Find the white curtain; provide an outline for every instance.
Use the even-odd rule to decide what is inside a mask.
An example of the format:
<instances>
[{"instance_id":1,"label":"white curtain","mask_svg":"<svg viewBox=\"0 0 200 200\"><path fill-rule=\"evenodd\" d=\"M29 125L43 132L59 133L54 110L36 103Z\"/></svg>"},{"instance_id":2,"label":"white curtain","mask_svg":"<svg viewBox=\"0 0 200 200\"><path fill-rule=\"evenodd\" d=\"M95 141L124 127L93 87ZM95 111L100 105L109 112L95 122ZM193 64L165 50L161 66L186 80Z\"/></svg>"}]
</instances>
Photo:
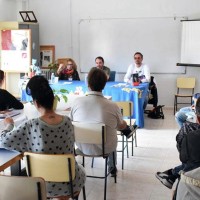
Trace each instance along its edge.
<instances>
[{"instance_id":1,"label":"white curtain","mask_svg":"<svg viewBox=\"0 0 200 200\"><path fill-rule=\"evenodd\" d=\"M181 52L181 63L198 64L200 64L200 21L183 21L182 24L182 33Z\"/></svg>"}]
</instances>

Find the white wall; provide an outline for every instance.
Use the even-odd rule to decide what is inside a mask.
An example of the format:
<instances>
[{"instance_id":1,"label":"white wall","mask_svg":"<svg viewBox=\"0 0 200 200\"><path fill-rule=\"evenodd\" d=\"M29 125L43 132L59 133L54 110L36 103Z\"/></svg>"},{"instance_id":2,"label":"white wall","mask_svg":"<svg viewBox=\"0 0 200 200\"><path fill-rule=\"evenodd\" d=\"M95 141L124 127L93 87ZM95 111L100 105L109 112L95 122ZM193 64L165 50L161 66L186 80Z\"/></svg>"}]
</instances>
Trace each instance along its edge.
<instances>
[{"instance_id":1,"label":"white wall","mask_svg":"<svg viewBox=\"0 0 200 200\"><path fill-rule=\"evenodd\" d=\"M17 4L16 0L0 0L0 21L15 21L17 17L16 12L16 8Z\"/></svg>"},{"instance_id":2,"label":"white wall","mask_svg":"<svg viewBox=\"0 0 200 200\"><path fill-rule=\"evenodd\" d=\"M79 24L81 19L94 19L117 18L162 17L171 17L175 16L180 17L185 16L191 19L196 18L200 18L200 0L152 0L150 1L144 0L83 0L23 0L23 2L27 2L29 6L29 10L33 10L37 18L40 25L40 45L56 45L56 58L61 57L73 57L79 66ZM158 84L159 94L159 103L168 106L173 106L173 94L175 91L175 81L177 76L194 76L197 78L200 71L200 68L188 68L186 74L154 74ZM12 3L14 7L14 0L8 0L0 1L0 20L12 20L8 17L15 19L15 15L10 15L11 12L6 12L1 5L9 7ZM123 74L117 74L117 80L123 80ZM197 79L197 84L196 91L200 91L200 84ZM158 62L162 69L162 61L158 57ZM92 66L95 63L91 63ZM12 12L13 8L11 8Z\"/></svg>"},{"instance_id":3,"label":"white wall","mask_svg":"<svg viewBox=\"0 0 200 200\"><path fill-rule=\"evenodd\" d=\"M72 55L78 59L79 55L77 49L79 48L78 39L78 33L79 23L80 19L85 19L92 18L90 19L113 18L123 18L146 17L158 17L185 16L191 18L200 18L200 12L199 8L200 4L200 1L196 0L186 1L188 0L153 0L149 1L143 0L125 0L127 1L119 0L87 0L83 3L79 0L73 0L72 8L73 40L73 50ZM173 95L175 92L175 81L177 76L181 76L181 74L154 74L155 77L158 84L159 103L164 104L168 106L173 106ZM190 76L194 76L197 78L200 71L200 68L188 68L186 75ZM123 76L124 75L120 74L116 76L118 80L123 80ZM197 91L200 91L200 84L197 79ZM162 67L162 60L157 59L160 64L161 69ZM146 29L151 28L150 26ZM175 64L174 62L174 67L176 67Z\"/></svg>"},{"instance_id":4,"label":"white wall","mask_svg":"<svg viewBox=\"0 0 200 200\"><path fill-rule=\"evenodd\" d=\"M29 9L34 11L34 12L39 23L40 28L40 32L39 36L40 40L40 45L55 45L56 48L55 53L55 57L57 58L68 57L66 56L71 57L72 48L71 41L71 22L70 11L71 13L70 4L70 0L58 0L60 1L52 0L29 0Z\"/></svg>"}]
</instances>

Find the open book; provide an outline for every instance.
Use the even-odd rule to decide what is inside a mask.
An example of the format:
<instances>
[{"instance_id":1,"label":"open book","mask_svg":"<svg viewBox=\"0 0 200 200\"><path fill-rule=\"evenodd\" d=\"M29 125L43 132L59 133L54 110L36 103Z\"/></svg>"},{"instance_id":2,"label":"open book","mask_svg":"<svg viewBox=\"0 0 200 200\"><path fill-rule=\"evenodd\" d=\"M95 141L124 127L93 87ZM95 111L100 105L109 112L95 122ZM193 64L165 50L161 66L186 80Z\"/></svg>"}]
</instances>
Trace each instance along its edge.
<instances>
[{"instance_id":1,"label":"open book","mask_svg":"<svg viewBox=\"0 0 200 200\"><path fill-rule=\"evenodd\" d=\"M138 73L134 73L133 75L132 73L133 82L136 83L134 82L139 82L139 78Z\"/></svg>"},{"instance_id":2,"label":"open book","mask_svg":"<svg viewBox=\"0 0 200 200\"><path fill-rule=\"evenodd\" d=\"M0 111L0 116L1 120L3 118L9 117L13 117L17 115L21 114L21 110L9 110L5 111Z\"/></svg>"},{"instance_id":3,"label":"open book","mask_svg":"<svg viewBox=\"0 0 200 200\"><path fill-rule=\"evenodd\" d=\"M133 74L132 75L133 85L136 86L138 86L140 82L140 80L138 74L139 73L135 73Z\"/></svg>"}]
</instances>

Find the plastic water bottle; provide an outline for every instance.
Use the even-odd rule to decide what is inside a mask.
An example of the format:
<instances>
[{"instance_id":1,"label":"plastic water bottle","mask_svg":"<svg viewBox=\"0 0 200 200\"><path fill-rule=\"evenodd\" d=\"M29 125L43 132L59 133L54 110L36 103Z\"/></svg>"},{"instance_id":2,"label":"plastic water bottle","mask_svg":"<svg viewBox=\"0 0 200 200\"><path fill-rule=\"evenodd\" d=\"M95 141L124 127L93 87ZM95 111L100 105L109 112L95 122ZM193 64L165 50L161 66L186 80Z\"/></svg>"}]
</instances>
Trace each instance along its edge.
<instances>
[{"instance_id":1,"label":"plastic water bottle","mask_svg":"<svg viewBox=\"0 0 200 200\"><path fill-rule=\"evenodd\" d=\"M55 76L53 72L51 75L51 83L53 84L55 81Z\"/></svg>"},{"instance_id":2,"label":"plastic water bottle","mask_svg":"<svg viewBox=\"0 0 200 200\"><path fill-rule=\"evenodd\" d=\"M85 77L85 85L88 85L88 74L86 72Z\"/></svg>"}]
</instances>

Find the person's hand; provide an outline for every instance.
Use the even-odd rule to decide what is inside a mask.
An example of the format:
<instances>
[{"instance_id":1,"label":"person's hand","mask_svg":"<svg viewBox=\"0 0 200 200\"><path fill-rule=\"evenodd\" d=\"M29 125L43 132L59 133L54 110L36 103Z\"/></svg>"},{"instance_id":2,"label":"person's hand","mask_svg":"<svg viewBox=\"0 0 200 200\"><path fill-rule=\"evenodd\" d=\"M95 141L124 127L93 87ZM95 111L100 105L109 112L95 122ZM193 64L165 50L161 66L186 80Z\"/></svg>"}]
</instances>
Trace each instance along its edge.
<instances>
[{"instance_id":1,"label":"person's hand","mask_svg":"<svg viewBox=\"0 0 200 200\"><path fill-rule=\"evenodd\" d=\"M60 64L58 69L57 71L58 75L64 68L65 70L65 68L64 64Z\"/></svg>"},{"instance_id":2,"label":"person's hand","mask_svg":"<svg viewBox=\"0 0 200 200\"><path fill-rule=\"evenodd\" d=\"M110 75L106 74L107 78L107 81L109 79Z\"/></svg>"},{"instance_id":3,"label":"person's hand","mask_svg":"<svg viewBox=\"0 0 200 200\"><path fill-rule=\"evenodd\" d=\"M59 70L61 70L61 71L65 68L64 64L60 64L59 66Z\"/></svg>"},{"instance_id":4,"label":"person's hand","mask_svg":"<svg viewBox=\"0 0 200 200\"><path fill-rule=\"evenodd\" d=\"M4 120L5 125L14 124L14 122L12 118L10 117L6 118Z\"/></svg>"},{"instance_id":5,"label":"person's hand","mask_svg":"<svg viewBox=\"0 0 200 200\"><path fill-rule=\"evenodd\" d=\"M192 110L195 110L195 106L193 104L191 107Z\"/></svg>"},{"instance_id":6,"label":"person's hand","mask_svg":"<svg viewBox=\"0 0 200 200\"><path fill-rule=\"evenodd\" d=\"M10 117L8 117L4 119L5 128L2 132L4 135L8 132L12 131L14 127L14 122L12 118Z\"/></svg>"}]
</instances>

